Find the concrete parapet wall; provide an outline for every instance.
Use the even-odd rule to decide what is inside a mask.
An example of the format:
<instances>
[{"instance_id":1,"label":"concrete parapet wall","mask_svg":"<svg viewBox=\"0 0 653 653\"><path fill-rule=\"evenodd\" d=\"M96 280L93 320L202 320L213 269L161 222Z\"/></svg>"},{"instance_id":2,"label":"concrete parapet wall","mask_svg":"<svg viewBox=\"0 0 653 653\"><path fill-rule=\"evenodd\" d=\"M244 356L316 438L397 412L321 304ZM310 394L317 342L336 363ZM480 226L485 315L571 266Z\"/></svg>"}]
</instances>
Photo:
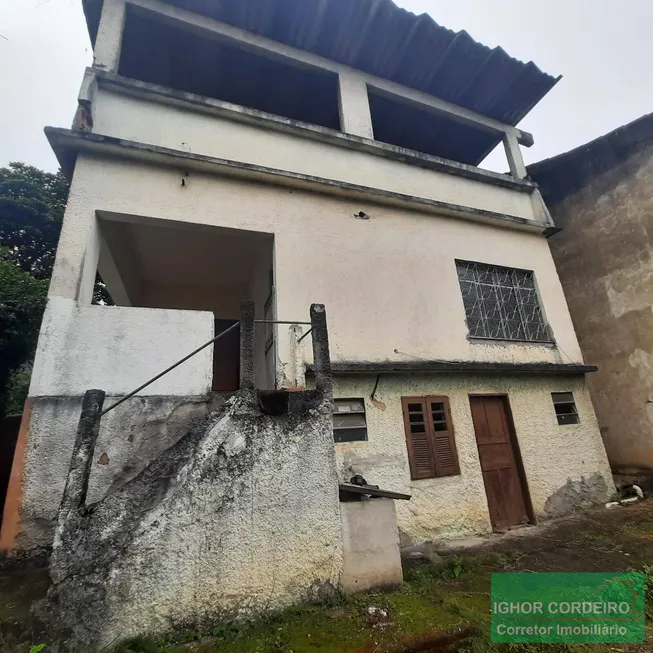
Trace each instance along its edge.
<instances>
[{"instance_id":1,"label":"concrete parapet wall","mask_svg":"<svg viewBox=\"0 0 653 653\"><path fill-rule=\"evenodd\" d=\"M214 318L211 312L90 305L82 305L72 300L50 296L43 320L29 395L33 397L50 396L82 396L89 388L100 388L112 395L123 395L132 391L213 337L214 329ZM213 346L210 346L144 390L143 395L193 396L206 394L211 389Z\"/></svg>"}]
</instances>

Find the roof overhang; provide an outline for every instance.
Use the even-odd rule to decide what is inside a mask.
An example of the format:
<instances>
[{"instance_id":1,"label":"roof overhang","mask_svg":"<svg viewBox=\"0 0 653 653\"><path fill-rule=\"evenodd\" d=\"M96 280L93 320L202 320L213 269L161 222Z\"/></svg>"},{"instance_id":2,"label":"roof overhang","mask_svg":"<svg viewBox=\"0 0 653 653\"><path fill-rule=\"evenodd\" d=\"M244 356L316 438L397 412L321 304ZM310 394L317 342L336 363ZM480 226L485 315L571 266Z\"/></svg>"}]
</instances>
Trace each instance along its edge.
<instances>
[{"instance_id":1,"label":"roof overhang","mask_svg":"<svg viewBox=\"0 0 653 653\"><path fill-rule=\"evenodd\" d=\"M416 15L398 7L390 0L245 0L223 2L196 0L164 0L167 4L196 13L270 39L323 57L442 99L514 127L543 98L559 79L543 72L532 62L521 62L509 56L501 47L489 48L476 41L465 31L455 32L438 25L428 14ZM442 121L441 126L434 117L430 125L437 127L439 136L465 146L458 154L458 159L477 166L501 140L497 135L471 131L463 126ZM98 28L103 0L82 0L91 39L94 44Z\"/></svg>"},{"instance_id":2,"label":"roof overhang","mask_svg":"<svg viewBox=\"0 0 653 653\"><path fill-rule=\"evenodd\" d=\"M497 373L543 374L564 375L580 375L598 371L598 367L594 365L579 364L541 363L514 363L471 361L420 360L416 361L355 361L333 362L331 366L333 375L360 375L422 373ZM307 368L308 373L315 373L312 365Z\"/></svg>"}]
</instances>

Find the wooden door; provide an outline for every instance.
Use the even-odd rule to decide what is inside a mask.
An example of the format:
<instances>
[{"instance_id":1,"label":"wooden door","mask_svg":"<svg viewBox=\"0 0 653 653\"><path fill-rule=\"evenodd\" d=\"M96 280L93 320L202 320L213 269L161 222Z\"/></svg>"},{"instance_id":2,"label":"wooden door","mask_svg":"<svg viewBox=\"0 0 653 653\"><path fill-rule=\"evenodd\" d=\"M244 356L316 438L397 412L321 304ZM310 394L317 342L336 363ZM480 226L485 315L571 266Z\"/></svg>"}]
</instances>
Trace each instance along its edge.
<instances>
[{"instance_id":1,"label":"wooden door","mask_svg":"<svg viewBox=\"0 0 653 653\"><path fill-rule=\"evenodd\" d=\"M470 401L474 426L492 526L495 531L504 530L512 526L524 524L529 521L521 470L507 405L507 398L503 396L471 396Z\"/></svg>"}]
</instances>

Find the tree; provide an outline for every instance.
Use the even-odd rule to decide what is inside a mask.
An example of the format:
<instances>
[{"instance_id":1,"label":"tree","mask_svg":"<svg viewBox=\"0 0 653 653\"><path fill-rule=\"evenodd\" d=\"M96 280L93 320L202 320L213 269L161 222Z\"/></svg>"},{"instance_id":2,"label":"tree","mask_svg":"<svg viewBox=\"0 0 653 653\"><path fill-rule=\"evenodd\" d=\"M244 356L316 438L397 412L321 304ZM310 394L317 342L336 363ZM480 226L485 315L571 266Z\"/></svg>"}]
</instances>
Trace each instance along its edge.
<instances>
[{"instance_id":1,"label":"tree","mask_svg":"<svg viewBox=\"0 0 653 653\"><path fill-rule=\"evenodd\" d=\"M22 366L32 357L46 300L48 280L37 278L17 265L6 254L0 260L0 417L9 403L15 411L15 403L23 404L14 393L8 394L6 390L14 374L19 374ZM26 392L25 383L18 385L20 395ZM15 378L15 383L20 380Z\"/></svg>"},{"instance_id":2,"label":"tree","mask_svg":"<svg viewBox=\"0 0 653 653\"><path fill-rule=\"evenodd\" d=\"M5 251L5 258L38 279L50 279L58 240L69 190L69 184L61 171L54 173L47 173L36 168L22 163L10 163L8 167L0 168L0 245Z\"/></svg>"}]
</instances>

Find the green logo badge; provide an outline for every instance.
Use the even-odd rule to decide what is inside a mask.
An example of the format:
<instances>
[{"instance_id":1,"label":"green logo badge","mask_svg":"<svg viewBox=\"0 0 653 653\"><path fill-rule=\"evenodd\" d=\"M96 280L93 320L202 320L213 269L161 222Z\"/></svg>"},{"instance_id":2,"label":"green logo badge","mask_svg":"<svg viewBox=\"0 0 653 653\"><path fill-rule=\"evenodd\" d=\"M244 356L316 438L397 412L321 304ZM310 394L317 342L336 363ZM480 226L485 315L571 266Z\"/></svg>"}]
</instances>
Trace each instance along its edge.
<instances>
[{"instance_id":1,"label":"green logo badge","mask_svg":"<svg viewBox=\"0 0 653 653\"><path fill-rule=\"evenodd\" d=\"M642 573L498 573L492 575L491 593L491 638L493 642L538 643L639 643L644 641L645 583Z\"/></svg>"}]
</instances>

